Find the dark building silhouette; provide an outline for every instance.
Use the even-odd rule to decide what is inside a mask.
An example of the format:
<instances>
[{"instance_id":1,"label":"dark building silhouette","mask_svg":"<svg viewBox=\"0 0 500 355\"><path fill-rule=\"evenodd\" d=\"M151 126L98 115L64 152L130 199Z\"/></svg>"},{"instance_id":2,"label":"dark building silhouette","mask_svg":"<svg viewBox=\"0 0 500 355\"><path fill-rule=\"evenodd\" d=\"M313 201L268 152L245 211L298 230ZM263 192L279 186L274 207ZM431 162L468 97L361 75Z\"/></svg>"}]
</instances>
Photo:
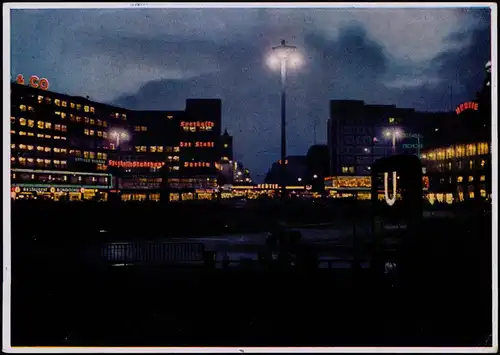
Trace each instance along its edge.
<instances>
[{"instance_id":1,"label":"dark building silhouette","mask_svg":"<svg viewBox=\"0 0 500 355\"><path fill-rule=\"evenodd\" d=\"M224 160L227 160L232 161L233 159L233 137L228 133L226 129L220 138L219 149L220 153L220 158Z\"/></svg>"},{"instance_id":2,"label":"dark building silhouette","mask_svg":"<svg viewBox=\"0 0 500 355\"><path fill-rule=\"evenodd\" d=\"M309 148L306 156L308 173L305 180L308 185L312 185L313 191L318 192L323 191L324 187L324 178L329 176L329 154L327 145L314 145Z\"/></svg>"},{"instance_id":3,"label":"dark building silhouette","mask_svg":"<svg viewBox=\"0 0 500 355\"><path fill-rule=\"evenodd\" d=\"M308 174L307 156L294 155L286 157L286 180L285 182L287 186L294 185L303 185L306 181ZM270 170L267 174L265 180L265 184L276 184L281 185L282 181L281 172L281 161L273 163Z\"/></svg>"}]
</instances>

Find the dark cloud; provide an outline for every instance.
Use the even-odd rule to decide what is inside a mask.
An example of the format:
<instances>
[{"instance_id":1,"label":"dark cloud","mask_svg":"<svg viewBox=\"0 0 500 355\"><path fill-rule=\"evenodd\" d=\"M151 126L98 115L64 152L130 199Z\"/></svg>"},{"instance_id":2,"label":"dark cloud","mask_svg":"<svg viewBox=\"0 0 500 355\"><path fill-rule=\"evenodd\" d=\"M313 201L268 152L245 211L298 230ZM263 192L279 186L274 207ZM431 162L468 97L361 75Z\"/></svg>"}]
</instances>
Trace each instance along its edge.
<instances>
[{"instance_id":1,"label":"dark cloud","mask_svg":"<svg viewBox=\"0 0 500 355\"><path fill-rule=\"evenodd\" d=\"M223 100L223 124L235 138L236 157L257 174L264 174L273 161L279 159L280 127L279 74L267 68L265 59L271 47L284 38L298 46L305 57L305 64L300 70L289 71L287 95L288 145L290 154L304 154L317 137L318 143L326 142L326 125L329 99L357 99L376 104L391 104L423 110L444 110L473 97L483 81L483 67L490 55L490 12L486 9L442 9L164 9L146 10L74 10L16 11L12 16L11 46L12 75L19 73L43 75L50 78L53 90L81 96L88 94L94 99L133 109L156 110L184 109L185 98L219 98Z\"/></svg>"}]
</instances>

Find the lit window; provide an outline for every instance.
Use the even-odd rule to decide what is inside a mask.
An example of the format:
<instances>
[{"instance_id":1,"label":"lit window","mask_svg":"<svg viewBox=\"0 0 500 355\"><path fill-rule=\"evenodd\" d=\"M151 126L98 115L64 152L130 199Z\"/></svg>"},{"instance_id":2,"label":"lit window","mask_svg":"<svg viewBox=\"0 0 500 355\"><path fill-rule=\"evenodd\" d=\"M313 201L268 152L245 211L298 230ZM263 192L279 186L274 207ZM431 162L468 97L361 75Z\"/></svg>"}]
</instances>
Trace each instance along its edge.
<instances>
[{"instance_id":1,"label":"lit window","mask_svg":"<svg viewBox=\"0 0 500 355\"><path fill-rule=\"evenodd\" d=\"M59 124L55 124L54 129L58 131L62 130L61 129L61 125Z\"/></svg>"},{"instance_id":2,"label":"lit window","mask_svg":"<svg viewBox=\"0 0 500 355\"><path fill-rule=\"evenodd\" d=\"M94 159L95 157L95 152L89 152L89 155L90 159Z\"/></svg>"},{"instance_id":3,"label":"lit window","mask_svg":"<svg viewBox=\"0 0 500 355\"><path fill-rule=\"evenodd\" d=\"M89 117L84 117L84 121L87 125L88 123L89 125L90 121Z\"/></svg>"},{"instance_id":4,"label":"lit window","mask_svg":"<svg viewBox=\"0 0 500 355\"><path fill-rule=\"evenodd\" d=\"M15 144L11 144L11 149L15 149Z\"/></svg>"},{"instance_id":5,"label":"lit window","mask_svg":"<svg viewBox=\"0 0 500 355\"><path fill-rule=\"evenodd\" d=\"M34 146L32 145L27 145L27 150L31 151L34 150Z\"/></svg>"},{"instance_id":6,"label":"lit window","mask_svg":"<svg viewBox=\"0 0 500 355\"><path fill-rule=\"evenodd\" d=\"M107 153L103 153L102 155L104 160L108 159L107 158Z\"/></svg>"},{"instance_id":7,"label":"lit window","mask_svg":"<svg viewBox=\"0 0 500 355\"><path fill-rule=\"evenodd\" d=\"M485 181L486 180L485 177L486 179L485 175L481 175L483 176L480 176L480 181Z\"/></svg>"},{"instance_id":8,"label":"lit window","mask_svg":"<svg viewBox=\"0 0 500 355\"><path fill-rule=\"evenodd\" d=\"M147 127L145 126L141 126L141 131L147 131Z\"/></svg>"},{"instance_id":9,"label":"lit window","mask_svg":"<svg viewBox=\"0 0 500 355\"><path fill-rule=\"evenodd\" d=\"M457 178L457 182L459 182L459 183L463 182L463 177L462 176L458 176Z\"/></svg>"},{"instance_id":10,"label":"lit window","mask_svg":"<svg viewBox=\"0 0 500 355\"><path fill-rule=\"evenodd\" d=\"M22 131L21 132L20 130L19 135L22 136L26 135L26 132Z\"/></svg>"},{"instance_id":11,"label":"lit window","mask_svg":"<svg viewBox=\"0 0 500 355\"><path fill-rule=\"evenodd\" d=\"M26 106L24 105L20 105L19 107L21 111L26 111Z\"/></svg>"},{"instance_id":12,"label":"lit window","mask_svg":"<svg viewBox=\"0 0 500 355\"><path fill-rule=\"evenodd\" d=\"M474 163L474 161L473 160L469 160L469 169L473 169Z\"/></svg>"},{"instance_id":13,"label":"lit window","mask_svg":"<svg viewBox=\"0 0 500 355\"><path fill-rule=\"evenodd\" d=\"M83 155L85 159L88 159L89 157L89 152L88 151L84 151Z\"/></svg>"},{"instance_id":14,"label":"lit window","mask_svg":"<svg viewBox=\"0 0 500 355\"><path fill-rule=\"evenodd\" d=\"M34 136L34 133L32 132L27 132L27 135L30 136Z\"/></svg>"},{"instance_id":15,"label":"lit window","mask_svg":"<svg viewBox=\"0 0 500 355\"><path fill-rule=\"evenodd\" d=\"M56 106L60 106L61 105L61 101L59 99L55 99L54 102L54 103Z\"/></svg>"},{"instance_id":16,"label":"lit window","mask_svg":"<svg viewBox=\"0 0 500 355\"><path fill-rule=\"evenodd\" d=\"M19 120L19 124L22 126L26 126L27 120L24 118L20 118Z\"/></svg>"},{"instance_id":17,"label":"lit window","mask_svg":"<svg viewBox=\"0 0 500 355\"><path fill-rule=\"evenodd\" d=\"M484 168L486 163L486 161L485 160L481 160L480 165L483 169Z\"/></svg>"},{"instance_id":18,"label":"lit window","mask_svg":"<svg viewBox=\"0 0 500 355\"><path fill-rule=\"evenodd\" d=\"M38 102L38 103L42 103L43 102L43 98L45 97L39 95L37 98Z\"/></svg>"},{"instance_id":19,"label":"lit window","mask_svg":"<svg viewBox=\"0 0 500 355\"><path fill-rule=\"evenodd\" d=\"M71 102L70 101L70 106L73 110L75 107L75 103Z\"/></svg>"},{"instance_id":20,"label":"lit window","mask_svg":"<svg viewBox=\"0 0 500 355\"><path fill-rule=\"evenodd\" d=\"M127 118L126 114L122 114L121 117L122 115L122 120L126 120Z\"/></svg>"},{"instance_id":21,"label":"lit window","mask_svg":"<svg viewBox=\"0 0 500 355\"><path fill-rule=\"evenodd\" d=\"M50 122L46 122L45 124L45 128L47 129L51 129L51 123Z\"/></svg>"},{"instance_id":22,"label":"lit window","mask_svg":"<svg viewBox=\"0 0 500 355\"><path fill-rule=\"evenodd\" d=\"M87 112L91 111L90 110L89 106L85 105L84 107L84 111Z\"/></svg>"},{"instance_id":23,"label":"lit window","mask_svg":"<svg viewBox=\"0 0 500 355\"><path fill-rule=\"evenodd\" d=\"M102 131L97 131L97 135L98 137L102 137Z\"/></svg>"},{"instance_id":24,"label":"lit window","mask_svg":"<svg viewBox=\"0 0 500 355\"><path fill-rule=\"evenodd\" d=\"M95 108L91 106L90 108L90 112L94 113L95 112Z\"/></svg>"},{"instance_id":25,"label":"lit window","mask_svg":"<svg viewBox=\"0 0 500 355\"><path fill-rule=\"evenodd\" d=\"M147 150L146 146L141 146L141 152L146 152Z\"/></svg>"},{"instance_id":26,"label":"lit window","mask_svg":"<svg viewBox=\"0 0 500 355\"><path fill-rule=\"evenodd\" d=\"M62 101L61 104L62 107L67 107L67 102L66 101Z\"/></svg>"},{"instance_id":27,"label":"lit window","mask_svg":"<svg viewBox=\"0 0 500 355\"><path fill-rule=\"evenodd\" d=\"M156 152L157 151L156 146L151 146L150 148L150 152Z\"/></svg>"},{"instance_id":28,"label":"lit window","mask_svg":"<svg viewBox=\"0 0 500 355\"><path fill-rule=\"evenodd\" d=\"M107 132L103 132L103 138L107 138L108 134L107 136Z\"/></svg>"},{"instance_id":29,"label":"lit window","mask_svg":"<svg viewBox=\"0 0 500 355\"><path fill-rule=\"evenodd\" d=\"M89 135L89 130L88 129L84 129L84 133L85 135Z\"/></svg>"},{"instance_id":30,"label":"lit window","mask_svg":"<svg viewBox=\"0 0 500 355\"><path fill-rule=\"evenodd\" d=\"M103 121L103 127L107 127L107 121Z\"/></svg>"},{"instance_id":31,"label":"lit window","mask_svg":"<svg viewBox=\"0 0 500 355\"><path fill-rule=\"evenodd\" d=\"M40 129L44 129L45 125L46 124L42 121L37 121L37 127Z\"/></svg>"},{"instance_id":32,"label":"lit window","mask_svg":"<svg viewBox=\"0 0 500 355\"><path fill-rule=\"evenodd\" d=\"M30 119L28 121L28 127L33 128L34 126L35 121Z\"/></svg>"},{"instance_id":33,"label":"lit window","mask_svg":"<svg viewBox=\"0 0 500 355\"><path fill-rule=\"evenodd\" d=\"M89 133L90 136L94 136L95 132L94 130L90 130Z\"/></svg>"},{"instance_id":34,"label":"lit window","mask_svg":"<svg viewBox=\"0 0 500 355\"><path fill-rule=\"evenodd\" d=\"M157 152L163 152L163 146L158 146L157 148Z\"/></svg>"},{"instance_id":35,"label":"lit window","mask_svg":"<svg viewBox=\"0 0 500 355\"><path fill-rule=\"evenodd\" d=\"M52 100L50 97L46 97L45 100L47 104L50 104Z\"/></svg>"},{"instance_id":36,"label":"lit window","mask_svg":"<svg viewBox=\"0 0 500 355\"><path fill-rule=\"evenodd\" d=\"M61 131L66 132L67 132L67 126L65 125L61 125Z\"/></svg>"}]
</instances>

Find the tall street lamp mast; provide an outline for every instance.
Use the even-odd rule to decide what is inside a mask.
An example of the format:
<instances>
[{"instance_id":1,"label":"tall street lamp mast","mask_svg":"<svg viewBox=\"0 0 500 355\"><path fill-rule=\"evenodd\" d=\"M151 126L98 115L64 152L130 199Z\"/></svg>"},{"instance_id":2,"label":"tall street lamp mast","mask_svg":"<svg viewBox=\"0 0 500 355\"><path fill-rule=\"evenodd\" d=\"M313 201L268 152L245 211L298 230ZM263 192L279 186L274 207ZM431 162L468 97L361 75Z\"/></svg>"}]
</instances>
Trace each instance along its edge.
<instances>
[{"instance_id":1,"label":"tall street lamp mast","mask_svg":"<svg viewBox=\"0 0 500 355\"><path fill-rule=\"evenodd\" d=\"M285 40L282 40L279 46L272 47L273 53L270 59L271 66L276 67L279 62L281 77L281 198L284 199L286 195L286 85L287 65L297 66L300 60L296 51L297 47L286 44Z\"/></svg>"}]
</instances>

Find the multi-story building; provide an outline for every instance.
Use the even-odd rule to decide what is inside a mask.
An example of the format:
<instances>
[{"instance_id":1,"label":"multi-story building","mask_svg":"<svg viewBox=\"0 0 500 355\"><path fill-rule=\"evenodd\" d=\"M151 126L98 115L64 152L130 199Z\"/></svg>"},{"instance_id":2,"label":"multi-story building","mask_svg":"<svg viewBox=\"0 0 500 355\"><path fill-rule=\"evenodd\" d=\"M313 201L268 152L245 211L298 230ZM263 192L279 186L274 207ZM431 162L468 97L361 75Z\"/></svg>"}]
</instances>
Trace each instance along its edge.
<instances>
[{"instance_id":1,"label":"multi-story building","mask_svg":"<svg viewBox=\"0 0 500 355\"><path fill-rule=\"evenodd\" d=\"M475 199L490 199L492 190L491 141L491 88L490 84L491 76L491 64L486 64L486 78L481 91L477 93L476 100L459 104L455 111L455 115L449 124L437 129L441 133L439 138L432 141L427 149L423 151L421 157L429 183L428 197L431 202L435 201L451 203L455 201L461 201Z\"/></svg>"},{"instance_id":2,"label":"multi-story building","mask_svg":"<svg viewBox=\"0 0 500 355\"><path fill-rule=\"evenodd\" d=\"M12 198L23 198L46 196L53 199L64 197L72 199L92 198L107 199L109 193L119 193L122 199L158 199L161 182L167 178L169 187L178 194L173 194L173 199L182 198L182 193L186 193L185 198L193 198L195 190L215 188L217 172L214 164L222 158L219 149L221 118L221 100L187 99L186 111L133 111L91 101L87 98L70 96L48 91L48 85L34 87L19 81L11 84L11 140Z\"/></svg>"},{"instance_id":3,"label":"multi-story building","mask_svg":"<svg viewBox=\"0 0 500 355\"><path fill-rule=\"evenodd\" d=\"M354 176L366 176L370 174L370 165L377 159L394 154L405 153L413 148L402 145L406 133L410 132L417 133L412 126L415 114L414 109L398 108L393 105L366 105L363 101L353 100L330 100L330 118L328 122L328 144L330 160L330 175L335 176L349 175Z\"/></svg>"}]
</instances>

